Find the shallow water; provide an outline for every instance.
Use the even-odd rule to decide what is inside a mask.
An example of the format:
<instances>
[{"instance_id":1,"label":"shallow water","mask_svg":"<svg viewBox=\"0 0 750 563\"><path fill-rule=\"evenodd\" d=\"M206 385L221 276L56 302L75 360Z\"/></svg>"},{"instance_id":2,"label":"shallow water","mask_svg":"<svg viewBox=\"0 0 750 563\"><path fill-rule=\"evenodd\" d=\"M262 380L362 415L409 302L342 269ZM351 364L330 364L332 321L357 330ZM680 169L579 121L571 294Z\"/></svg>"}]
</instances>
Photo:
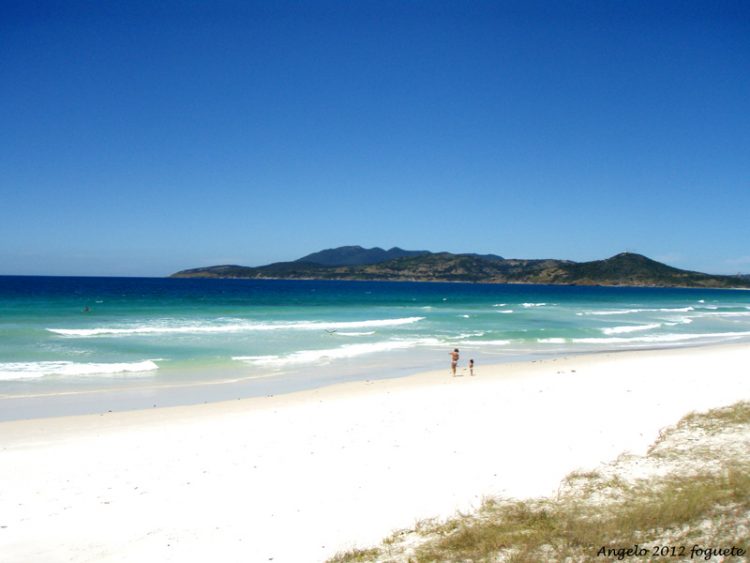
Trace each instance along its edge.
<instances>
[{"instance_id":1,"label":"shallow water","mask_svg":"<svg viewBox=\"0 0 750 563\"><path fill-rule=\"evenodd\" d=\"M136 408L201 402L278 393L358 379L389 377L449 366L448 352L457 347L462 351L461 367L472 357L478 365L536 357L614 350L688 346L750 339L750 291L428 283L102 278L0 277L0 419L80 412L100 412L105 407Z\"/></svg>"}]
</instances>

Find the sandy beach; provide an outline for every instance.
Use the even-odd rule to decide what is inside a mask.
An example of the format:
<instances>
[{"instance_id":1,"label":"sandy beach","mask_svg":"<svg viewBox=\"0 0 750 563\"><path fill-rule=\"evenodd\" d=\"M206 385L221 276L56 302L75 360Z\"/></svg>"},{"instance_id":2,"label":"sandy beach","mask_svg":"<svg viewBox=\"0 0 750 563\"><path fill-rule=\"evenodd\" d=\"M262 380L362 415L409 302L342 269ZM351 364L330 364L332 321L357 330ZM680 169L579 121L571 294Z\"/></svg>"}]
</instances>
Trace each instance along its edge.
<instances>
[{"instance_id":1,"label":"sandy beach","mask_svg":"<svg viewBox=\"0 0 750 563\"><path fill-rule=\"evenodd\" d=\"M477 366L475 378L464 371L452 379L447 369L403 378L349 383L294 394L185 407L0 423L0 558L3 562L110 561L321 561L341 550L375 543L395 529L411 526L419 518L449 515L478 505L485 494L518 497L553 494L564 476L572 470L592 468L625 452L643 453L660 431L687 413L750 399L750 344L685 349L609 353L494 366Z\"/></svg>"}]
</instances>

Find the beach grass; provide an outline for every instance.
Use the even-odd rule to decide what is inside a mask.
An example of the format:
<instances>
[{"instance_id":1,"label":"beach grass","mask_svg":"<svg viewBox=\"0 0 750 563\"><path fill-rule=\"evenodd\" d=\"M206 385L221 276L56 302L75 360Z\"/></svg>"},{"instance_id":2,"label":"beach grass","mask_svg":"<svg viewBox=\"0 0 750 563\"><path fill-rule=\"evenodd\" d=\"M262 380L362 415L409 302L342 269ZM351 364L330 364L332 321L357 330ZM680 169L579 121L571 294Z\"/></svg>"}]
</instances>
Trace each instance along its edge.
<instances>
[{"instance_id":1,"label":"beach grass","mask_svg":"<svg viewBox=\"0 0 750 563\"><path fill-rule=\"evenodd\" d=\"M728 407L701 413L691 413L674 426L664 430L645 456L624 455L608 466L592 471L577 471L566 476L555 497L519 500L486 498L478 510L443 520L432 519L419 522L413 529L396 532L378 547L338 554L331 561L415 562L504 561L518 563L536 561L579 561L650 560L666 557L690 560L693 547L750 549L750 402L741 402ZM703 552L692 554L704 560Z\"/></svg>"}]
</instances>

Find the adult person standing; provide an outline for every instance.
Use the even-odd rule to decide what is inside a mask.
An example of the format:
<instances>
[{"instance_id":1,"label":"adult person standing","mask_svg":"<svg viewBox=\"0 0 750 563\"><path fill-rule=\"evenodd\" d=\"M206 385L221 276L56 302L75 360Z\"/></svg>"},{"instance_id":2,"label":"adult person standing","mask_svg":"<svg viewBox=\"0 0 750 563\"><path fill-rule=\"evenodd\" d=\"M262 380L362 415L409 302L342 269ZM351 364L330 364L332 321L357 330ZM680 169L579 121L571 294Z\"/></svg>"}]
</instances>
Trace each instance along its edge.
<instances>
[{"instance_id":1,"label":"adult person standing","mask_svg":"<svg viewBox=\"0 0 750 563\"><path fill-rule=\"evenodd\" d=\"M450 354L451 356L451 366L452 376L455 377L456 375L456 370L459 358L459 351L456 347Z\"/></svg>"}]
</instances>

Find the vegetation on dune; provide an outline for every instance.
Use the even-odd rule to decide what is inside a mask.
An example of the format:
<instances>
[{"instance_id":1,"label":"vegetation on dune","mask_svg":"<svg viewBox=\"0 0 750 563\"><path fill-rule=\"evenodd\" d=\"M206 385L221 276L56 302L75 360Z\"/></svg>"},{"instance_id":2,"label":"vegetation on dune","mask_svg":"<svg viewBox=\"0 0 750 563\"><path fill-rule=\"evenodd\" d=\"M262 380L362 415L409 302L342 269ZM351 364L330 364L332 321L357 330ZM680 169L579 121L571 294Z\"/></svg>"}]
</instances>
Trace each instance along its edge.
<instances>
[{"instance_id":1,"label":"vegetation on dune","mask_svg":"<svg viewBox=\"0 0 750 563\"><path fill-rule=\"evenodd\" d=\"M705 549L735 549L727 560L743 561L750 546L750 402L742 402L729 407L687 416L674 427L666 429L644 457L626 456L595 471L572 473L562 482L557 497L525 500L487 499L475 513L458 515L443 521L429 520L419 522L413 529L397 531L377 547L340 553L328 561L342 563L357 561L380 562L509 562L568 561L583 562L627 560L708 560L722 560ZM636 473L643 474L644 468L650 469L646 477L631 477Z\"/></svg>"}]
</instances>

